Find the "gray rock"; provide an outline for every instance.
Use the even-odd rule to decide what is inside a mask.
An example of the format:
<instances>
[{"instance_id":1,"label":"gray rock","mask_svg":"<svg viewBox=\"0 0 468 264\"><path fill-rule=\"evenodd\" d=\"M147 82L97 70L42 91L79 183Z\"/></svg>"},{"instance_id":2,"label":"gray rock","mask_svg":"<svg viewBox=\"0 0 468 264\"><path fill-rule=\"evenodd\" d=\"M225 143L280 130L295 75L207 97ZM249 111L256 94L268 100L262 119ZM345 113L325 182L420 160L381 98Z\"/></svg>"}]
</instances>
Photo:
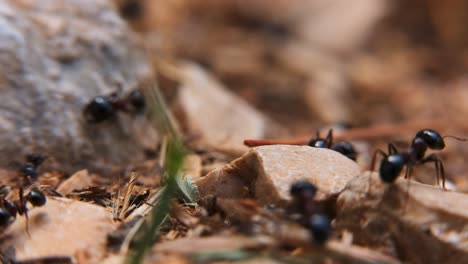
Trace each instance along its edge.
<instances>
[{"instance_id":1,"label":"gray rock","mask_svg":"<svg viewBox=\"0 0 468 264\"><path fill-rule=\"evenodd\" d=\"M142 116L134 118L123 114L114 120L97 125L88 125L82 118L82 110L92 97L113 93L120 87L125 92L141 84L142 79L147 78L151 72L151 67L136 39L115 11L111 1L103 0L64 1L60 0L46 0L42 1L0 1L0 152L2 156L0 166L5 166L13 160L22 160L25 153L36 151L44 153L52 157L63 170L72 172L84 167L101 170L107 169L109 164L120 166L143 158L143 148L154 146L156 134Z\"/></svg>"}]
</instances>

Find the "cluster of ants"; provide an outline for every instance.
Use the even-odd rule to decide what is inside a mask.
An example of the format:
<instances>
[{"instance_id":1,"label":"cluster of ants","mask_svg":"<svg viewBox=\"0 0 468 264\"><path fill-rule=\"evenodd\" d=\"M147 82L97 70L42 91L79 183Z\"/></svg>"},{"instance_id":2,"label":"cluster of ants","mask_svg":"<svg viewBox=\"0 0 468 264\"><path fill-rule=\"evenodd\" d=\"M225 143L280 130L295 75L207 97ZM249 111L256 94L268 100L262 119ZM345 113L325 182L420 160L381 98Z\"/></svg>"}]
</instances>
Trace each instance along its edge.
<instances>
[{"instance_id":1,"label":"cluster of ants","mask_svg":"<svg viewBox=\"0 0 468 264\"><path fill-rule=\"evenodd\" d=\"M443 164L440 158L434 153L426 155L426 150L441 150L445 148L444 138L448 137L463 141L468 140L452 136L442 136L437 131L430 129L423 129L417 132L410 145L406 150L400 151L391 143L388 144L388 153L378 149L373 154L369 171L373 171L378 155L383 156L380 162L379 173L380 178L384 183L391 184L396 180L406 165L405 178L410 179L413 167L419 165L427 163L434 163L436 171L437 183L442 179L442 187L445 191L445 172ZM316 243L322 244L328 239L331 229L330 220L326 214L318 213L313 199L318 189L312 184L306 181L299 181L291 186L290 193L293 199L293 203L298 210L304 217L302 223L310 230L311 236ZM329 131L325 139L321 138L319 134L314 138L309 141L308 145L312 147L323 148L328 148L338 152L353 160L356 160L357 153L352 144L348 142L344 141L333 143L333 139L332 130Z\"/></svg>"},{"instance_id":2,"label":"cluster of ants","mask_svg":"<svg viewBox=\"0 0 468 264\"><path fill-rule=\"evenodd\" d=\"M18 173L20 177L17 179L20 180L17 192L13 191L8 187L3 187L0 194L0 228L3 229L7 227L16 219L17 215L25 215L26 219L28 216L28 203L34 206L43 206L46 202L46 197L35 185L39 176L38 167L45 161L46 157L37 153L33 153L26 156L26 162L19 165ZM27 194L24 193L26 189Z\"/></svg>"},{"instance_id":3,"label":"cluster of ants","mask_svg":"<svg viewBox=\"0 0 468 264\"><path fill-rule=\"evenodd\" d=\"M423 129L418 131L413 139L409 148L400 152L393 143L388 143L388 154L381 150L376 150L372 157L370 171L374 170L378 154L382 156L379 169L379 175L382 181L386 183L393 183L398 177L406 165L405 178L410 178L413 167L419 165L432 162L435 166L437 178L437 183L442 178L442 186L445 190L445 170L442 162L435 153L426 155L426 150L441 150L445 148L444 137L450 137L458 140L465 141L465 139L449 136L442 137L437 131L430 129ZM308 145L312 147L327 148L334 150L342 154L355 161L357 156L356 151L351 143L344 141L333 143L333 139L332 130L329 130L326 138L322 139L317 131L317 137L310 140Z\"/></svg>"}]
</instances>

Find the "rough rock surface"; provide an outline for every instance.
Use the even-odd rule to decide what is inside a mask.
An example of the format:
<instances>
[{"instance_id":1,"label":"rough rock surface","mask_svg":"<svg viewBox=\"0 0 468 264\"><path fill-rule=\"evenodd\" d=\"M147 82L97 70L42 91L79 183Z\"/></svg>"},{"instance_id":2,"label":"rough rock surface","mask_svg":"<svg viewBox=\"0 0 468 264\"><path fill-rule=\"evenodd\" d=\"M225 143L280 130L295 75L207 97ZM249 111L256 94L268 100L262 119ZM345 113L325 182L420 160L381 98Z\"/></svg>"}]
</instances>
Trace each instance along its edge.
<instances>
[{"instance_id":1,"label":"rough rock surface","mask_svg":"<svg viewBox=\"0 0 468 264\"><path fill-rule=\"evenodd\" d=\"M377 175L373 174L369 193L369 175L364 174L351 180L337 199L337 217L335 221L337 230L347 230L353 233L354 243L377 249L398 257L408 263L468 263L468 195L451 191L444 191L439 187L421 184L413 181L410 182L409 192L407 191L408 183L405 179L398 179L395 184L391 185L382 184Z\"/></svg>"},{"instance_id":2,"label":"rough rock surface","mask_svg":"<svg viewBox=\"0 0 468 264\"><path fill-rule=\"evenodd\" d=\"M124 92L139 85L143 79L148 77L151 68L136 39L115 11L111 1L103 0L66 1L58 0L30 1L0 1L0 153L9 159L0 159L0 166L5 166L13 160L22 160L25 153L36 151L45 153L64 166L60 168L70 172L75 171L84 167L94 169L104 168L104 164L116 164L143 159L143 147L150 147L147 142L155 143L156 136L142 116L134 118L123 114L114 120L97 125L87 125L81 115L83 106L92 98L98 95L105 95L116 91L120 88ZM149 141L143 142L143 137Z\"/></svg>"},{"instance_id":3,"label":"rough rock surface","mask_svg":"<svg viewBox=\"0 0 468 264\"><path fill-rule=\"evenodd\" d=\"M249 149L242 142L248 138L262 138L271 136L268 131L276 131L280 130L273 122L242 99L227 89L220 83L200 67L194 64L187 63L180 66L180 71L182 78L182 83L179 89L179 104L189 131L209 146L219 150L234 153L241 154Z\"/></svg>"},{"instance_id":4,"label":"rough rock surface","mask_svg":"<svg viewBox=\"0 0 468 264\"><path fill-rule=\"evenodd\" d=\"M29 236L26 230L26 218L20 216L16 220L2 235L0 247L3 252L17 260L54 256L58 254L61 256L75 256L80 255L85 256L90 263L98 263L98 260L102 258L105 251L107 233L113 231L116 226L112 219L112 213L104 208L87 203L60 198L53 198L49 197L47 203L43 207L33 208L29 211L29 220L28 224Z\"/></svg>"},{"instance_id":5,"label":"rough rock surface","mask_svg":"<svg viewBox=\"0 0 468 264\"><path fill-rule=\"evenodd\" d=\"M210 195L215 195L222 198L238 198L246 196L253 196L266 205L267 203L281 204L290 199L289 193L290 185L299 180L308 180L318 187L317 199L323 199L340 192L353 177L360 174L360 169L356 163L337 152L331 150L306 146L274 145L254 148L240 158L221 168L213 171L204 177L200 178L197 182L201 196Z\"/></svg>"}]
</instances>

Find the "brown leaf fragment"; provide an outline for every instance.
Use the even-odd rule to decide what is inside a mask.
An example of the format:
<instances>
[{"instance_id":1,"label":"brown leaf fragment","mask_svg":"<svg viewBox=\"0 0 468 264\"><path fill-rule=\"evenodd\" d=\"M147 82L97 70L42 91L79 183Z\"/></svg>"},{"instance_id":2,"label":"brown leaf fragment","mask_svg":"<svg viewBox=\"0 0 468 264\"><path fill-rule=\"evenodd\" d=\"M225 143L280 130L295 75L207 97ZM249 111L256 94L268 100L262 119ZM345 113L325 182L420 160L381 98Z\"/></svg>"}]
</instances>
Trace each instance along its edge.
<instances>
[{"instance_id":1,"label":"brown leaf fragment","mask_svg":"<svg viewBox=\"0 0 468 264\"><path fill-rule=\"evenodd\" d=\"M85 169L79 171L75 173L69 178L61 183L57 189L58 192L65 196L71 193L72 191L77 190L84 189L91 186L93 182L88 172L89 171Z\"/></svg>"},{"instance_id":2,"label":"brown leaf fragment","mask_svg":"<svg viewBox=\"0 0 468 264\"><path fill-rule=\"evenodd\" d=\"M94 186L83 189L77 190L76 190L72 192L65 197L70 198L74 198L81 201L92 202L98 205L104 206L108 206L112 203L111 199L111 195L107 189L103 187Z\"/></svg>"}]
</instances>

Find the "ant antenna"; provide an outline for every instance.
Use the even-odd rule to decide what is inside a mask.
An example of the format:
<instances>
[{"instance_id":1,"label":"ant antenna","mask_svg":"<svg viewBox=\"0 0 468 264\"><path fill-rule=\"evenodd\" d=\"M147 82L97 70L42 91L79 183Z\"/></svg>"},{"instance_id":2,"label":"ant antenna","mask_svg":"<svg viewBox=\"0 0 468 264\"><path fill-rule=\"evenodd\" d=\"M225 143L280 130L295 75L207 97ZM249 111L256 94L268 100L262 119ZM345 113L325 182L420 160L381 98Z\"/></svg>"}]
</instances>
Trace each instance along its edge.
<instances>
[{"instance_id":1,"label":"ant antenna","mask_svg":"<svg viewBox=\"0 0 468 264\"><path fill-rule=\"evenodd\" d=\"M451 138L455 139L459 141L468 141L468 138L462 138L450 135L445 135L444 137L443 135L443 139L447 138Z\"/></svg>"}]
</instances>

